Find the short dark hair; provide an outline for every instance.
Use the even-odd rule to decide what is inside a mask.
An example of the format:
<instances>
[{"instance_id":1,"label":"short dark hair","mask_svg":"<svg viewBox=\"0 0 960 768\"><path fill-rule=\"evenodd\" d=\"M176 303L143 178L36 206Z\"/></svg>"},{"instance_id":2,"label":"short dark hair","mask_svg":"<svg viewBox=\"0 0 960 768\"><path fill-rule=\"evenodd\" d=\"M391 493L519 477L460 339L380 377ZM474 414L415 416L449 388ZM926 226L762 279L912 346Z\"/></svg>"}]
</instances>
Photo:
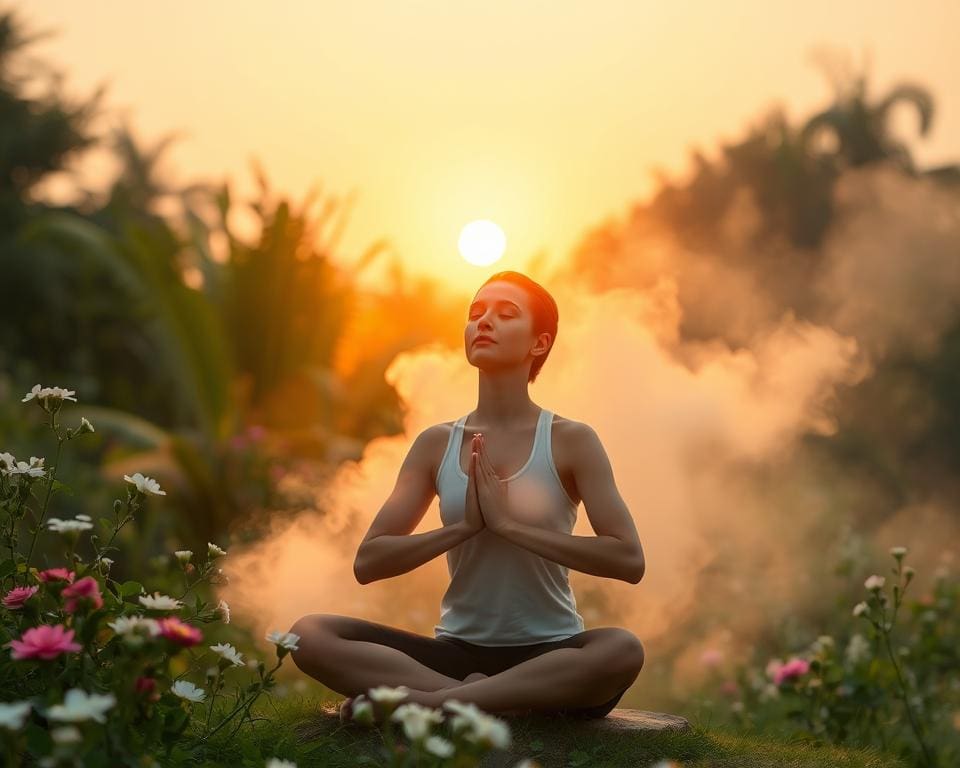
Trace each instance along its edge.
<instances>
[{"instance_id":1,"label":"short dark hair","mask_svg":"<svg viewBox=\"0 0 960 768\"><path fill-rule=\"evenodd\" d=\"M535 381L540 370L544 364L552 349L557 336L559 314L556 302L550 293L541 285L527 276L517 271L508 270L496 273L490 276L481 286L496 281L507 281L525 290L530 299L530 303L533 316L533 332L535 336L545 332L550 332L552 341L549 348L545 354L534 357L528 377L528 383Z\"/></svg>"}]
</instances>

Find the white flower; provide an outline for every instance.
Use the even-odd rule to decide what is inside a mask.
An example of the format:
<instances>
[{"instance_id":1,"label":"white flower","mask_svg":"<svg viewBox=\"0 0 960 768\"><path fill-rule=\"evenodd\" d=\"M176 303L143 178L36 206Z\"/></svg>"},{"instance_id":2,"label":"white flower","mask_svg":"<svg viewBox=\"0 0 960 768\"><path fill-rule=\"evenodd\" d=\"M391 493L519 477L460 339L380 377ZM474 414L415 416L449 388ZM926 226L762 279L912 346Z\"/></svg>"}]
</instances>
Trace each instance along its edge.
<instances>
[{"instance_id":1,"label":"white flower","mask_svg":"<svg viewBox=\"0 0 960 768\"><path fill-rule=\"evenodd\" d=\"M160 627L158 622L154 619L139 615L133 615L131 616L121 616L107 624L119 635L125 635L142 631L156 637L160 632Z\"/></svg>"},{"instance_id":2,"label":"white flower","mask_svg":"<svg viewBox=\"0 0 960 768\"><path fill-rule=\"evenodd\" d=\"M4 452L0 452L0 474L9 474L11 470L18 466L15 458L12 454Z\"/></svg>"},{"instance_id":3,"label":"white flower","mask_svg":"<svg viewBox=\"0 0 960 768\"><path fill-rule=\"evenodd\" d=\"M425 740L425 749L429 752L440 757L448 757L452 755L455 749L454 744L447 740L437 735L432 735Z\"/></svg>"},{"instance_id":4,"label":"white flower","mask_svg":"<svg viewBox=\"0 0 960 768\"><path fill-rule=\"evenodd\" d=\"M81 422L78 428L78 434L90 433L94 433L95 430L91 422L84 417L81 417Z\"/></svg>"},{"instance_id":5,"label":"white flower","mask_svg":"<svg viewBox=\"0 0 960 768\"><path fill-rule=\"evenodd\" d=\"M31 457L29 463L22 461L16 462L16 466L10 469L7 474L12 475L25 475L34 478L45 477L44 462L45 458Z\"/></svg>"},{"instance_id":6,"label":"white flower","mask_svg":"<svg viewBox=\"0 0 960 768\"><path fill-rule=\"evenodd\" d=\"M154 592L153 596L147 595L141 595L137 598L141 604L148 608L158 610L174 610L182 607L183 604L178 600L169 596L160 594L159 592Z\"/></svg>"},{"instance_id":7,"label":"white flower","mask_svg":"<svg viewBox=\"0 0 960 768\"><path fill-rule=\"evenodd\" d=\"M124 480L135 485L138 491L143 494L166 495L166 492L161 490L158 482L154 479L145 476L138 472L132 476L124 475Z\"/></svg>"},{"instance_id":8,"label":"white flower","mask_svg":"<svg viewBox=\"0 0 960 768\"><path fill-rule=\"evenodd\" d=\"M852 612L853 616L858 617L864 614L869 612L869 605L865 602L862 601L854 607Z\"/></svg>"},{"instance_id":9,"label":"white flower","mask_svg":"<svg viewBox=\"0 0 960 768\"><path fill-rule=\"evenodd\" d=\"M296 764L293 762L273 757L267 760L266 764L266 768L297 768Z\"/></svg>"},{"instance_id":10,"label":"white flower","mask_svg":"<svg viewBox=\"0 0 960 768\"><path fill-rule=\"evenodd\" d=\"M47 522L48 530L60 533L67 533L76 532L93 528L93 524L88 521L78 519L62 520L58 518L50 518Z\"/></svg>"},{"instance_id":11,"label":"white flower","mask_svg":"<svg viewBox=\"0 0 960 768\"><path fill-rule=\"evenodd\" d=\"M431 723L443 723L443 713L439 710L426 707L415 702L409 702L400 705L391 715L391 719L401 722L407 738L413 741L418 741L423 739L429 734Z\"/></svg>"},{"instance_id":12,"label":"white flower","mask_svg":"<svg viewBox=\"0 0 960 768\"><path fill-rule=\"evenodd\" d=\"M831 635L820 635L811 645L811 649L812 653L817 654L825 652L827 648L834 647L835 643Z\"/></svg>"},{"instance_id":13,"label":"white flower","mask_svg":"<svg viewBox=\"0 0 960 768\"><path fill-rule=\"evenodd\" d=\"M772 683L768 683L761 691L758 698L762 701L769 701L780 697L780 692L778 687Z\"/></svg>"},{"instance_id":14,"label":"white flower","mask_svg":"<svg viewBox=\"0 0 960 768\"><path fill-rule=\"evenodd\" d=\"M89 515L81 514L76 514L75 519L83 521L90 522L92 521L92 519Z\"/></svg>"},{"instance_id":15,"label":"white flower","mask_svg":"<svg viewBox=\"0 0 960 768\"><path fill-rule=\"evenodd\" d=\"M82 739L82 735L79 729L75 726L71 725L57 727L51 730L50 735L54 742L58 744L68 744L79 743Z\"/></svg>"},{"instance_id":16,"label":"white flower","mask_svg":"<svg viewBox=\"0 0 960 768\"><path fill-rule=\"evenodd\" d=\"M268 641L288 650L298 650L299 646L295 644L300 640L300 636L294 633L282 633L278 631L272 631L267 633L266 638Z\"/></svg>"},{"instance_id":17,"label":"white flower","mask_svg":"<svg viewBox=\"0 0 960 768\"><path fill-rule=\"evenodd\" d=\"M230 611L228 603L221 598L217 606L217 610L220 612L222 619L224 623L229 624L230 622Z\"/></svg>"},{"instance_id":18,"label":"white flower","mask_svg":"<svg viewBox=\"0 0 960 768\"><path fill-rule=\"evenodd\" d=\"M50 398L57 401L62 400L70 400L76 403L75 391L57 387L42 387L38 383L27 394L21 401L26 402L35 398L43 404L46 399Z\"/></svg>"},{"instance_id":19,"label":"white flower","mask_svg":"<svg viewBox=\"0 0 960 768\"><path fill-rule=\"evenodd\" d=\"M174 552L176 558L182 563L187 563L192 558L193 552L189 550L178 550Z\"/></svg>"},{"instance_id":20,"label":"white flower","mask_svg":"<svg viewBox=\"0 0 960 768\"><path fill-rule=\"evenodd\" d=\"M384 686L379 686L369 690L369 698L377 702L394 704L401 701L408 696L410 690L406 685L401 685L396 687Z\"/></svg>"},{"instance_id":21,"label":"white flower","mask_svg":"<svg viewBox=\"0 0 960 768\"><path fill-rule=\"evenodd\" d=\"M225 550L221 549L220 547L215 544L208 542L208 553L210 558L216 557L223 556L227 554Z\"/></svg>"},{"instance_id":22,"label":"white flower","mask_svg":"<svg viewBox=\"0 0 960 768\"><path fill-rule=\"evenodd\" d=\"M231 662L236 666L243 666L244 664L241 654L230 643L222 643L209 647L214 651L220 655L223 658Z\"/></svg>"},{"instance_id":23,"label":"white flower","mask_svg":"<svg viewBox=\"0 0 960 768\"><path fill-rule=\"evenodd\" d=\"M883 588L886 579L882 576L876 575L872 575L863 583L867 590L878 591Z\"/></svg>"},{"instance_id":24,"label":"white flower","mask_svg":"<svg viewBox=\"0 0 960 768\"><path fill-rule=\"evenodd\" d=\"M858 633L852 636L845 651L845 657L850 664L855 665L868 656L870 649L870 644L863 636Z\"/></svg>"},{"instance_id":25,"label":"white flower","mask_svg":"<svg viewBox=\"0 0 960 768\"><path fill-rule=\"evenodd\" d=\"M49 719L60 721L75 722L92 719L100 723L106 723L105 712L116 704L116 697L112 694L89 694L80 689L73 688L66 692L63 704L51 706L46 714Z\"/></svg>"},{"instance_id":26,"label":"white flower","mask_svg":"<svg viewBox=\"0 0 960 768\"><path fill-rule=\"evenodd\" d=\"M451 722L454 731L472 724L484 716L484 713L472 703L464 703L455 699L451 699L443 702L443 707L457 714Z\"/></svg>"},{"instance_id":27,"label":"white flower","mask_svg":"<svg viewBox=\"0 0 960 768\"><path fill-rule=\"evenodd\" d=\"M28 700L19 702L0 702L0 726L9 730L18 730L22 728L28 717L31 709L31 704Z\"/></svg>"},{"instance_id":28,"label":"white flower","mask_svg":"<svg viewBox=\"0 0 960 768\"><path fill-rule=\"evenodd\" d=\"M907 548L903 546L895 546L889 549L889 553L896 558L901 558L907 553Z\"/></svg>"},{"instance_id":29,"label":"white flower","mask_svg":"<svg viewBox=\"0 0 960 768\"><path fill-rule=\"evenodd\" d=\"M511 736L509 726L501 719L484 714L472 723L472 732L467 733L467 739L477 743L483 743L501 749L509 749L511 742Z\"/></svg>"},{"instance_id":30,"label":"white flower","mask_svg":"<svg viewBox=\"0 0 960 768\"><path fill-rule=\"evenodd\" d=\"M197 687L191 682L184 680L177 680L171 688L171 692L177 696L192 702L201 702L205 700L205 690Z\"/></svg>"},{"instance_id":31,"label":"white flower","mask_svg":"<svg viewBox=\"0 0 960 768\"><path fill-rule=\"evenodd\" d=\"M362 723L373 724L373 710L372 703L361 695L355 698L352 707L352 716L354 720Z\"/></svg>"}]
</instances>

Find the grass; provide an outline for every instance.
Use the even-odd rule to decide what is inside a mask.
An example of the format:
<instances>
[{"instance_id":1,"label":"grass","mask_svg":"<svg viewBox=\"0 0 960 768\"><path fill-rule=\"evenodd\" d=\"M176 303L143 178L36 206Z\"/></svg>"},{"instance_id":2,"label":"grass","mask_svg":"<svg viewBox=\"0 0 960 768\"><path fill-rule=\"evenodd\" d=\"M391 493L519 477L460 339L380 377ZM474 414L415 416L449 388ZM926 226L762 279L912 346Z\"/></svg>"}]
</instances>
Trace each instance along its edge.
<instances>
[{"instance_id":1,"label":"grass","mask_svg":"<svg viewBox=\"0 0 960 768\"><path fill-rule=\"evenodd\" d=\"M482 768L512 768L524 757L534 758L545 768L616 767L643 768L666 758L686 768L902 768L907 766L896 758L873 750L834 747L743 735L717 729L709 730L696 726L686 733L656 732L625 734L620 738L594 732L588 724L572 720L531 716L509 718L514 743L511 751L492 750L481 763ZM376 757L382 738L378 730L353 723L341 724L335 715L339 701L317 695L295 695L263 701L256 711L253 727L247 726L234 738L215 738L205 751L203 766L254 766L262 768L269 756L295 761L298 767L356 768L362 756Z\"/></svg>"}]
</instances>

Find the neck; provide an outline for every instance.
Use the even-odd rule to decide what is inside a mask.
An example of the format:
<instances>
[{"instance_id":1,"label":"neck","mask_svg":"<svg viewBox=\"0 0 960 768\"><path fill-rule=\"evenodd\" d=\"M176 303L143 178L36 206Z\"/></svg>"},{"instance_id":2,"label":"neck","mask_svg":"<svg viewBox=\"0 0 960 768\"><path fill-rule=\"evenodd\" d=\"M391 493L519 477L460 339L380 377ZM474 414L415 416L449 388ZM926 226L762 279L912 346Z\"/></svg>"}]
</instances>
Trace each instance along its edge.
<instances>
[{"instance_id":1,"label":"neck","mask_svg":"<svg viewBox=\"0 0 960 768\"><path fill-rule=\"evenodd\" d=\"M503 428L515 426L537 416L541 409L530 399L528 391L527 372L523 371L506 371L493 373L484 371L479 371L479 393L477 407L472 415L477 424L489 428Z\"/></svg>"}]
</instances>

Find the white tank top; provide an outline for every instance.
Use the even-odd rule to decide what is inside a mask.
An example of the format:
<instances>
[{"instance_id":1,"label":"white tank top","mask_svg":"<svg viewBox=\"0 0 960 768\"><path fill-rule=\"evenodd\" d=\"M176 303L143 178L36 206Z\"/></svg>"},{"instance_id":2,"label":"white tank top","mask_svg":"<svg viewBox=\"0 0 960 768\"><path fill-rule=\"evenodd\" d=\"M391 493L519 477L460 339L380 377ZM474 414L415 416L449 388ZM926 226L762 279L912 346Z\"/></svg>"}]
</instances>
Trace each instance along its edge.
<instances>
[{"instance_id":1,"label":"white tank top","mask_svg":"<svg viewBox=\"0 0 960 768\"><path fill-rule=\"evenodd\" d=\"M441 601L440 622L435 628L435 637L455 637L478 645L493 646L523 645L560 640L584 631L584 624L568 581L568 568L540 556L484 528L470 538L446 552L451 581ZM553 413L541 408L531 454L522 468L506 480L512 515L521 522L570 534L576 521L577 507L563 487L553 459L551 441ZM468 477L459 463L466 414L454 423L436 479L442 521L445 526L463 520Z\"/></svg>"}]
</instances>

